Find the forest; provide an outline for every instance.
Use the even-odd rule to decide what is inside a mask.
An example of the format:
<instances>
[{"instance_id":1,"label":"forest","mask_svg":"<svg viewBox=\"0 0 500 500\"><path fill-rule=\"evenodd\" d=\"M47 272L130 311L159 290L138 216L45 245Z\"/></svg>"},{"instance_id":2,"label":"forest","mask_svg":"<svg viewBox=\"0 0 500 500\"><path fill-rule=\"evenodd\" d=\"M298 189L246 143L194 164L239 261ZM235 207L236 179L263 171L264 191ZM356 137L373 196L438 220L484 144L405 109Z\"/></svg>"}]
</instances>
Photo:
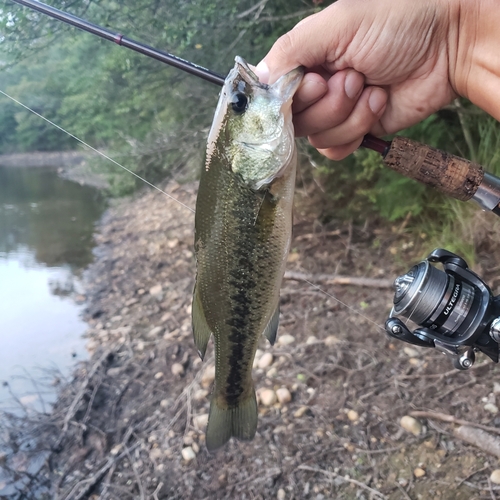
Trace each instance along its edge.
<instances>
[{"instance_id":1,"label":"forest","mask_svg":"<svg viewBox=\"0 0 500 500\"><path fill-rule=\"evenodd\" d=\"M7 1L0 3L0 89L89 144L110 154L129 168L154 183L171 175L180 180L195 178L202 162L206 138L217 99L218 87L164 65ZM316 0L243 0L177 1L139 0L135 1L89 0L74 2L55 0L51 4L133 38L201 65L221 74L227 74L236 53L254 64L266 53L276 39L303 18L324 8L333 2ZM379 154L361 149L342 162L328 161L301 139L300 146L303 178L318 180L324 193L323 219L364 221L368 214L384 223L404 225L404 229L466 254L472 260L486 240L475 233L471 221L477 209L445 198L437 192L383 168ZM494 173L500 173L499 148L499 123L465 100L460 99L402 134L478 162ZM2 95L0 99L0 153L72 150L81 147L75 140ZM103 160L92 166L108 176L113 195L132 193L141 184L135 178Z\"/></svg>"}]
</instances>

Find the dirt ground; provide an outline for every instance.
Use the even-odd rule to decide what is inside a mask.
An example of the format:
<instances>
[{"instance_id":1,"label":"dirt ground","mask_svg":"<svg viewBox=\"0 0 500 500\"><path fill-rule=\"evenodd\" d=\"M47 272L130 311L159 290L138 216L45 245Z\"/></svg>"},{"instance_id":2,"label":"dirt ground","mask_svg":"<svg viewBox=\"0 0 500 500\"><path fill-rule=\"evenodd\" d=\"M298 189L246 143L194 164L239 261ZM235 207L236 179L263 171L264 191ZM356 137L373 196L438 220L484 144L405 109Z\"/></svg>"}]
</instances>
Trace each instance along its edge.
<instances>
[{"instance_id":1,"label":"dirt ground","mask_svg":"<svg viewBox=\"0 0 500 500\"><path fill-rule=\"evenodd\" d=\"M287 279L283 282L279 340L273 348L263 338L253 376L260 399L258 432L253 442L232 442L210 455L203 444L213 373L212 347L203 362L199 360L191 337L190 310L195 266L193 252L193 213L159 192L149 191L109 209L98 229L96 259L86 274L89 329L87 333L91 362L79 365L73 381L62 388L59 399L51 415L27 415L22 422L13 418L11 427L3 430L10 440L13 456L0 458L0 466L16 475L19 493L8 498L107 499L309 499L468 500L500 498L500 488L489 480L491 472L499 467L498 459L456 437L456 424L419 416L412 433L400 427L401 418L416 410L437 412L484 426L492 444L500 431L500 416L495 413L500 384L500 368L480 354L472 370L459 373L441 353L387 340L382 326L391 307L392 291L386 283L415 263L411 241L396 231L378 229L369 222L363 227L315 222L314 204L299 192L292 251L287 270L308 275L308 281ZM330 284L316 281L320 273L372 278L381 288ZM195 186L169 183L164 190L189 207L195 207ZM21 459L31 455L43 456L44 466L34 475ZM26 441L26 430L37 439Z\"/></svg>"}]
</instances>

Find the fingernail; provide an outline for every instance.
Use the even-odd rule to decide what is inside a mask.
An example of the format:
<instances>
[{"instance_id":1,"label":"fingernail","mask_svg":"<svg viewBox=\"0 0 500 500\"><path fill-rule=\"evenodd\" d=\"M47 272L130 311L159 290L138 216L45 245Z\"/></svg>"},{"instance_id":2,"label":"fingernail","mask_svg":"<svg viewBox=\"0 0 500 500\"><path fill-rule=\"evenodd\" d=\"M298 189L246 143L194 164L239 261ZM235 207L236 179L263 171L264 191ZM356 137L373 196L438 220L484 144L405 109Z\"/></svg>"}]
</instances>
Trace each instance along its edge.
<instances>
[{"instance_id":1,"label":"fingernail","mask_svg":"<svg viewBox=\"0 0 500 500\"><path fill-rule=\"evenodd\" d=\"M259 79L261 83L268 83L269 77L269 69L265 61L261 61L255 68L255 72Z\"/></svg>"},{"instance_id":2,"label":"fingernail","mask_svg":"<svg viewBox=\"0 0 500 500\"><path fill-rule=\"evenodd\" d=\"M354 99L360 92L363 86L363 80L362 76L358 73L354 71L350 71L346 76L344 85L346 94L350 99Z\"/></svg>"},{"instance_id":3,"label":"fingernail","mask_svg":"<svg viewBox=\"0 0 500 500\"><path fill-rule=\"evenodd\" d=\"M387 102L387 95L385 91L379 88L374 88L371 93L369 97L369 106L372 112L376 115L380 113L380 112L385 106Z\"/></svg>"}]
</instances>

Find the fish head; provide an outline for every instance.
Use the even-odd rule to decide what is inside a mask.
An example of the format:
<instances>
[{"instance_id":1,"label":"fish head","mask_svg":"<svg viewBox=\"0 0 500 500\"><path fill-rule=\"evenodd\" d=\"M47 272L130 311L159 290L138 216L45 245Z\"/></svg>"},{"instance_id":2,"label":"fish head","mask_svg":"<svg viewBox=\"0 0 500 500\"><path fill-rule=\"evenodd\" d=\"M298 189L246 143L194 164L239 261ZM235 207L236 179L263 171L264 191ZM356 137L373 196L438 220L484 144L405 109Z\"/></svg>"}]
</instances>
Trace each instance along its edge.
<instances>
[{"instance_id":1,"label":"fish head","mask_svg":"<svg viewBox=\"0 0 500 500\"><path fill-rule=\"evenodd\" d=\"M215 154L249 187L255 190L265 189L277 178L281 177L293 161L295 146L291 107L293 96L301 81L303 74L303 68L297 68L284 75L272 85L262 84L249 66L241 57L236 57L235 65L226 78L219 100L211 130L208 139L206 168L208 169Z\"/></svg>"}]
</instances>

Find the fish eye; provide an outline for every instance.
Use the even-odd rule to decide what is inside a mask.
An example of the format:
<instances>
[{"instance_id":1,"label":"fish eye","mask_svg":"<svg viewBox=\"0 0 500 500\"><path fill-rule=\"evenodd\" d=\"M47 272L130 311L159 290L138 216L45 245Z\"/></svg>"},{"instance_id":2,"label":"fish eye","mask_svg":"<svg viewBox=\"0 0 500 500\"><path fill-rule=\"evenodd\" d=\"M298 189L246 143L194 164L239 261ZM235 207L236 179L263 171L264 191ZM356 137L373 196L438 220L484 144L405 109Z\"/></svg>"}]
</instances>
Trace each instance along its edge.
<instances>
[{"instance_id":1,"label":"fish eye","mask_svg":"<svg viewBox=\"0 0 500 500\"><path fill-rule=\"evenodd\" d=\"M246 95L242 93L238 92L233 95L231 101L231 106L233 110L236 114L241 114L245 112L247 108L248 103L248 99Z\"/></svg>"}]
</instances>

